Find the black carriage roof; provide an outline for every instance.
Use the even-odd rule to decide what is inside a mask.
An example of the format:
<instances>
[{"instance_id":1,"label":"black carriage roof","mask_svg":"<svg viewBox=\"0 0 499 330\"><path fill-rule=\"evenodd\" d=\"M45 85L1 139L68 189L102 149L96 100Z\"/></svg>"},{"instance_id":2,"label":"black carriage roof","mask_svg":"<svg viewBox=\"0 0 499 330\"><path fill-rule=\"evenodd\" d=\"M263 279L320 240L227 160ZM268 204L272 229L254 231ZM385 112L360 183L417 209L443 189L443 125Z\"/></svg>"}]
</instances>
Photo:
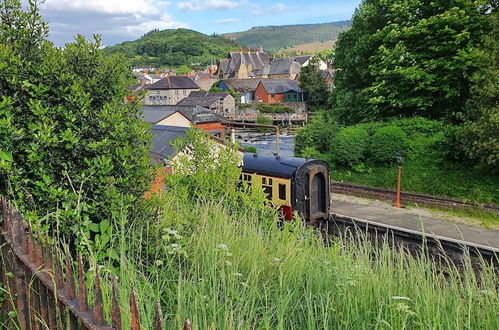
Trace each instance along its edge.
<instances>
[{"instance_id":1,"label":"black carriage roof","mask_svg":"<svg viewBox=\"0 0 499 330\"><path fill-rule=\"evenodd\" d=\"M292 177L298 168L304 164L310 161L309 159L293 157L279 157L263 155L259 155L252 153L245 153L243 159L243 172L263 174L264 175L288 178Z\"/></svg>"}]
</instances>

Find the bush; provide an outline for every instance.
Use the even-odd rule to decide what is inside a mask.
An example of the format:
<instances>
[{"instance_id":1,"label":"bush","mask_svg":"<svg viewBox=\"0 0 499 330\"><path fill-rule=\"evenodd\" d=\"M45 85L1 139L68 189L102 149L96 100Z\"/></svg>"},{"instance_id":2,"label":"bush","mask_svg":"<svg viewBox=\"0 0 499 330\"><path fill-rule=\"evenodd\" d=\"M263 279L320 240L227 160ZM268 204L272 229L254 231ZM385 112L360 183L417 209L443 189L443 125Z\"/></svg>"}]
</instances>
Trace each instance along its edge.
<instances>
[{"instance_id":1,"label":"bush","mask_svg":"<svg viewBox=\"0 0 499 330\"><path fill-rule=\"evenodd\" d=\"M444 124L440 121L432 120L421 117L412 117L414 118L398 119L390 120L389 125L392 126L396 126L401 128L404 132L408 138L417 135L421 135L430 136L442 131Z\"/></svg>"},{"instance_id":2,"label":"bush","mask_svg":"<svg viewBox=\"0 0 499 330\"><path fill-rule=\"evenodd\" d=\"M348 127L340 130L332 140L331 145L331 153L335 162L342 165L354 166L364 161L369 140L369 135L365 130L353 127Z\"/></svg>"},{"instance_id":3,"label":"bush","mask_svg":"<svg viewBox=\"0 0 499 330\"><path fill-rule=\"evenodd\" d=\"M278 103L272 104L267 104L261 103L257 105L257 110L258 110L262 113L293 113L296 111L295 110L291 108Z\"/></svg>"},{"instance_id":4,"label":"bush","mask_svg":"<svg viewBox=\"0 0 499 330\"><path fill-rule=\"evenodd\" d=\"M395 161L396 157L395 156L396 153L404 150L406 139L406 135L403 130L399 127L393 126L386 126L377 130L375 134L372 136L370 146L369 153L370 159L374 161L380 163L387 163Z\"/></svg>"},{"instance_id":5,"label":"bush","mask_svg":"<svg viewBox=\"0 0 499 330\"><path fill-rule=\"evenodd\" d=\"M308 147L313 147L320 153L325 153L329 152L331 141L338 129L338 125L327 122L323 118L323 116L317 116L303 128L298 131L295 140L294 154L299 157L301 156L304 149Z\"/></svg>"}]
</instances>

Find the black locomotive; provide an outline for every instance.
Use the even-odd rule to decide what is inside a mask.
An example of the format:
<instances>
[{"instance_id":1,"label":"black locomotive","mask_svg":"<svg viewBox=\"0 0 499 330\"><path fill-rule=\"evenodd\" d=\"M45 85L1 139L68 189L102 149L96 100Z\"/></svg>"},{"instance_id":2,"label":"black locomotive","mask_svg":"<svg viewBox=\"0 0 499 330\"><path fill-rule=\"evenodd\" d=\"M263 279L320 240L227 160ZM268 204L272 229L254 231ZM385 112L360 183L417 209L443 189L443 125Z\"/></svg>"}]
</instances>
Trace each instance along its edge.
<instances>
[{"instance_id":1,"label":"black locomotive","mask_svg":"<svg viewBox=\"0 0 499 330\"><path fill-rule=\"evenodd\" d=\"M330 190L329 169L326 162L319 160L291 157L269 156L264 156L251 153L245 153L243 158L242 175L242 179L252 185L260 185L271 201L280 206L283 215L286 220L293 220L293 211L297 211L301 218L311 223L314 223L319 220L327 220L329 216L330 196Z\"/></svg>"}]
</instances>

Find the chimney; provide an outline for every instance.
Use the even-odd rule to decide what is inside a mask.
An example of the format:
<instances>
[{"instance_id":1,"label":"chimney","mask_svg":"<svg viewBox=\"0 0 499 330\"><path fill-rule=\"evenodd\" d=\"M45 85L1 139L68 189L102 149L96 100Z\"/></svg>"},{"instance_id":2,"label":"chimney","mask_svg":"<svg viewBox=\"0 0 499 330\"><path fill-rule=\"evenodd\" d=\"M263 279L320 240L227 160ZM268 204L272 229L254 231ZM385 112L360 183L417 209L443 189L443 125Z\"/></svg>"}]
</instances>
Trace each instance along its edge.
<instances>
[{"instance_id":1,"label":"chimney","mask_svg":"<svg viewBox=\"0 0 499 330\"><path fill-rule=\"evenodd\" d=\"M243 52L243 48L241 46L239 50L241 52Z\"/></svg>"},{"instance_id":2,"label":"chimney","mask_svg":"<svg viewBox=\"0 0 499 330\"><path fill-rule=\"evenodd\" d=\"M247 52L250 53L251 51L251 49L249 48L247 48Z\"/></svg>"}]
</instances>

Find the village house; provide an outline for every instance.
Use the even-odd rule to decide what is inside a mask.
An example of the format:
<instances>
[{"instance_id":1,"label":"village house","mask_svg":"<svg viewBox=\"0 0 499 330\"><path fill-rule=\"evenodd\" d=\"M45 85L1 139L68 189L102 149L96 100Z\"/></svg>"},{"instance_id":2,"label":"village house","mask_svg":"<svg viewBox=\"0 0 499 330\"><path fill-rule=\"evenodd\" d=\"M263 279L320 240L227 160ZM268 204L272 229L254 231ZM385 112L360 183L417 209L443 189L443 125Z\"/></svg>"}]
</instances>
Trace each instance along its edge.
<instances>
[{"instance_id":1,"label":"village house","mask_svg":"<svg viewBox=\"0 0 499 330\"><path fill-rule=\"evenodd\" d=\"M143 88L149 91L143 99L143 105L175 105L183 99L187 97L192 91L199 91L199 86L190 78L186 76L168 76L153 84L144 86L146 87Z\"/></svg>"},{"instance_id":2,"label":"village house","mask_svg":"<svg viewBox=\"0 0 499 330\"><path fill-rule=\"evenodd\" d=\"M199 86L201 90L207 91L210 90L213 85L219 81L213 74L209 73L199 72L193 77L194 82Z\"/></svg>"},{"instance_id":3,"label":"village house","mask_svg":"<svg viewBox=\"0 0 499 330\"><path fill-rule=\"evenodd\" d=\"M260 83L260 79L224 79L218 84L218 88L225 92L232 90L238 93L239 99L235 101L239 104L246 104L254 102L254 94L259 83Z\"/></svg>"},{"instance_id":4,"label":"village house","mask_svg":"<svg viewBox=\"0 0 499 330\"><path fill-rule=\"evenodd\" d=\"M222 92L210 92L199 91L195 92L191 92L188 97L180 101L177 105L194 106L199 106L210 109L221 116L230 116L235 114L235 100L233 96L228 93Z\"/></svg>"},{"instance_id":5,"label":"village house","mask_svg":"<svg viewBox=\"0 0 499 330\"><path fill-rule=\"evenodd\" d=\"M254 71L255 72L270 64L269 58L267 52L262 52L258 49L254 52L248 49L245 53L241 48L239 52L230 52L228 58L228 59L221 60L218 69L217 74L220 79L227 79L231 78L240 79L247 79L255 77Z\"/></svg>"},{"instance_id":6,"label":"village house","mask_svg":"<svg viewBox=\"0 0 499 330\"><path fill-rule=\"evenodd\" d=\"M293 102L303 102L305 99L304 94L298 84L295 80L270 80L263 79L259 83L255 92L255 101L266 103Z\"/></svg>"},{"instance_id":7,"label":"village house","mask_svg":"<svg viewBox=\"0 0 499 330\"><path fill-rule=\"evenodd\" d=\"M332 90L334 87L334 81L333 74L333 70L329 69L325 70L321 70L320 72L322 77L325 81L329 91L333 91Z\"/></svg>"},{"instance_id":8,"label":"village house","mask_svg":"<svg viewBox=\"0 0 499 330\"><path fill-rule=\"evenodd\" d=\"M257 71L253 72L254 76L258 78L265 79L289 79L294 80L299 75L301 68L309 65L312 58L316 58L312 55L304 55L300 56L281 58L277 58L272 61L270 65L266 65L261 69ZM316 59L320 70L324 70L327 69L327 64L318 58Z\"/></svg>"},{"instance_id":9,"label":"village house","mask_svg":"<svg viewBox=\"0 0 499 330\"><path fill-rule=\"evenodd\" d=\"M170 105L162 106L150 105L148 106L142 106L142 112L143 120L152 125L157 125L183 127L187 128L194 127L201 129L208 132L213 136L223 138L225 137L225 132L223 124L224 118L210 110L199 106L176 105L172 106Z\"/></svg>"}]
</instances>

